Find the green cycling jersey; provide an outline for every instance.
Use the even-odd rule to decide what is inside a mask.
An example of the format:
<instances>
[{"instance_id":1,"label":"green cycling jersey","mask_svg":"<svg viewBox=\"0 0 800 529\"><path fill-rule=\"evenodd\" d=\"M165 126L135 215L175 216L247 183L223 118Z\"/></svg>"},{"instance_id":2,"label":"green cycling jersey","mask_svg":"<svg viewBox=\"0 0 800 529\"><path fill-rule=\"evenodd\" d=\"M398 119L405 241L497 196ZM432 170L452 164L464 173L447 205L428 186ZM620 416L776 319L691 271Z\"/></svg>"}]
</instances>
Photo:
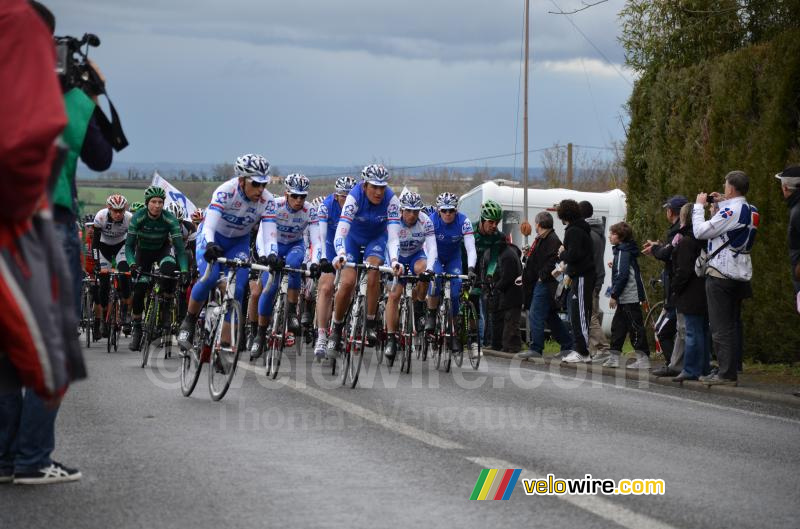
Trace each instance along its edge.
<instances>
[{"instance_id":1,"label":"green cycling jersey","mask_svg":"<svg viewBox=\"0 0 800 529\"><path fill-rule=\"evenodd\" d=\"M176 217L167 211L163 211L159 217L155 218L150 216L146 207L135 213L130 222L125 247L127 260L130 264L135 262L136 247L146 251L154 251L162 248L171 241L179 267L182 272L188 272L188 265L180 222Z\"/></svg>"}]
</instances>

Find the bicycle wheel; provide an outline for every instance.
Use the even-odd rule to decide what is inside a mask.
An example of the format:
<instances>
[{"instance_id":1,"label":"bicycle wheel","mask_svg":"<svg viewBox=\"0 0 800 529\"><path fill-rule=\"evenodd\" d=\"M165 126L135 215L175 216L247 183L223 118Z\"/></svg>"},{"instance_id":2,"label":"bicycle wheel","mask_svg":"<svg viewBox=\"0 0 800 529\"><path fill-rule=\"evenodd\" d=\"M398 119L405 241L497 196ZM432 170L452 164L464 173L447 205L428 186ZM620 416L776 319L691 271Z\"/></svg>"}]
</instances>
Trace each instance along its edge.
<instances>
[{"instance_id":1,"label":"bicycle wheel","mask_svg":"<svg viewBox=\"0 0 800 529\"><path fill-rule=\"evenodd\" d=\"M412 309L409 306L408 300L406 301L404 310L401 313L402 320L403 324L401 328L401 342L403 346L401 366L401 373L409 374L411 366L411 359L413 351L413 345L414 329Z\"/></svg>"},{"instance_id":2,"label":"bicycle wheel","mask_svg":"<svg viewBox=\"0 0 800 529\"><path fill-rule=\"evenodd\" d=\"M276 299L272 314L272 323L267 340L265 355L265 364L267 376L275 379L278 373L287 330L287 318L284 310L285 304L285 294L279 294Z\"/></svg>"},{"instance_id":3,"label":"bicycle wheel","mask_svg":"<svg viewBox=\"0 0 800 529\"><path fill-rule=\"evenodd\" d=\"M110 354L115 345L116 337L116 313L118 302L116 295L116 291L112 286L109 297L106 314L105 315L105 323L108 334L107 341L107 353Z\"/></svg>"},{"instance_id":4,"label":"bicycle wheel","mask_svg":"<svg viewBox=\"0 0 800 529\"><path fill-rule=\"evenodd\" d=\"M478 330L478 323L477 312L471 301L462 301L460 325L462 332L462 346L467 346L470 363L473 369L477 370L480 363L481 347Z\"/></svg>"},{"instance_id":5,"label":"bicycle wheel","mask_svg":"<svg viewBox=\"0 0 800 529\"><path fill-rule=\"evenodd\" d=\"M81 324L85 333L86 347L89 348L91 343L91 334L93 315L93 311L90 287L85 284L83 289L82 302L82 317Z\"/></svg>"},{"instance_id":6,"label":"bicycle wheel","mask_svg":"<svg viewBox=\"0 0 800 529\"><path fill-rule=\"evenodd\" d=\"M351 356L349 364L349 370L350 388L356 388L361 367L363 363L365 346L367 341L366 334L366 300L361 298L360 308L357 320L358 326L360 329L360 339L355 343L355 347L351 351Z\"/></svg>"},{"instance_id":7,"label":"bicycle wheel","mask_svg":"<svg viewBox=\"0 0 800 529\"><path fill-rule=\"evenodd\" d=\"M663 310L664 305L664 301L659 301L652 306L648 312L644 320L644 326L648 342L648 344L654 344L655 351L652 358L654 358L659 355L663 355L660 342L656 334L655 329L656 324Z\"/></svg>"},{"instance_id":8,"label":"bicycle wheel","mask_svg":"<svg viewBox=\"0 0 800 529\"><path fill-rule=\"evenodd\" d=\"M185 352L182 361L181 372L180 377L182 394L187 397L191 395L198 381L202 367L201 358L202 350L204 346L204 326L205 324L203 319L197 318L195 325L194 339L191 349Z\"/></svg>"},{"instance_id":9,"label":"bicycle wheel","mask_svg":"<svg viewBox=\"0 0 800 529\"><path fill-rule=\"evenodd\" d=\"M156 331L156 325L159 309L160 302L157 296L156 298L151 298L146 315L145 321L143 325L141 346L142 358L141 367L143 368L147 365L149 358L151 346L151 343Z\"/></svg>"},{"instance_id":10,"label":"bicycle wheel","mask_svg":"<svg viewBox=\"0 0 800 529\"><path fill-rule=\"evenodd\" d=\"M444 304L445 308L444 326L445 330L443 342L442 364L445 372L449 372L451 367L452 353L452 343L454 336L454 324L451 309L451 305L449 300L445 300Z\"/></svg>"},{"instance_id":11,"label":"bicycle wheel","mask_svg":"<svg viewBox=\"0 0 800 529\"><path fill-rule=\"evenodd\" d=\"M240 329L241 317L241 308L238 300L228 299L225 308L218 321L212 344L209 371L209 391L213 400L217 401L224 397L233 379L240 354L239 341L241 337ZM224 328L229 328L230 335L228 341L224 335Z\"/></svg>"}]
</instances>

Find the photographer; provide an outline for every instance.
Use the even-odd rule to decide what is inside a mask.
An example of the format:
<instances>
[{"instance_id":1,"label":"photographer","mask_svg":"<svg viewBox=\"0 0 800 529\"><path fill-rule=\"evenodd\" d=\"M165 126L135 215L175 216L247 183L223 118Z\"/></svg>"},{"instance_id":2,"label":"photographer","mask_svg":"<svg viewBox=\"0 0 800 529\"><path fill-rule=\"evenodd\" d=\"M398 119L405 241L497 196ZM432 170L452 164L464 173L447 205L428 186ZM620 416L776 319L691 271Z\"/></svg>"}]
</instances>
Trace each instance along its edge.
<instances>
[{"instance_id":1,"label":"photographer","mask_svg":"<svg viewBox=\"0 0 800 529\"><path fill-rule=\"evenodd\" d=\"M0 109L4 125L0 130L0 191L10 199L0 213L0 259L4 272L0 277L0 302L4 308L0 322L0 417L0 482L24 484L52 483L80 479L80 473L53 461L50 457L55 445L54 426L59 404L69 382L86 376L76 332L78 315L71 311L73 291L64 271L64 254L54 240L55 236L46 194L48 179L52 175L56 157L55 140L68 121L55 72L55 59L52 41L43 20L49 12L37 5L40 17L25 0L9 0L0 4L0 49L9 50L0 64L0 84L3 88ZM74 223L68 228L71 235L78 238Z\"/></svg>"},{"instance_id":2,"label":"photographer","mask_svg":"<svg viewBox=\"0 0 800 529\"><path fill-rule=\"evenodd\" d=\"M752 276L752 265L750 252L758 223L758 213L756 208L748 203L745 196L749 188L749 177L742 171L730 171L725 178L724 196L716 192L710 194L702 193L697 195L692 214L693 233L698 240L708 240L708 256L705 287L708 304L709 320L713 342L719 365L719 372L699 379L707 385L723 384L736 386L737 382L737 358L741 351L742 341L740 316L742 300L752 296L750 281ZM703 210L707 204L712 204L711 217L706 221Z\"/></svg>"}]
</instances>

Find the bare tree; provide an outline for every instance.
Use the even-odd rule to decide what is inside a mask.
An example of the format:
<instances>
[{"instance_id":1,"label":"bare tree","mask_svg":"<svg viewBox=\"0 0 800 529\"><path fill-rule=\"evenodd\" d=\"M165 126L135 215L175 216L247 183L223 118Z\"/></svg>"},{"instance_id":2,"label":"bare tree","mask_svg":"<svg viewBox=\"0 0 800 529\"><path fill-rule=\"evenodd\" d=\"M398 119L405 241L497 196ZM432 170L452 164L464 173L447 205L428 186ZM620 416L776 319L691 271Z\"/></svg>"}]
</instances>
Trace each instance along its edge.
<instances>
[{"instance_id":1,"label":"bare tree","mask_svg":"<svg viewBox=\"0 0 800 529\"><path fill-rule=\"evenodd\" d=\"M565 147L557 143L552 147L544 150L541 155L541 160L543 168L543 174L547 187L558 187L564 184L566 176L567 151Z\"/></svg>"},{"instance_id":2,"label":"bare tree","mask_svg":"<svg viewBox=\"0 0 800 529\"><path fill-rule=\"evenodd\" d=\"M223 163L221 164L217 164L212 166L211 170L212 174L211 179L215 181L227 181L235 176L234 165L230 163Z\"/></svg>"}]
</instances>

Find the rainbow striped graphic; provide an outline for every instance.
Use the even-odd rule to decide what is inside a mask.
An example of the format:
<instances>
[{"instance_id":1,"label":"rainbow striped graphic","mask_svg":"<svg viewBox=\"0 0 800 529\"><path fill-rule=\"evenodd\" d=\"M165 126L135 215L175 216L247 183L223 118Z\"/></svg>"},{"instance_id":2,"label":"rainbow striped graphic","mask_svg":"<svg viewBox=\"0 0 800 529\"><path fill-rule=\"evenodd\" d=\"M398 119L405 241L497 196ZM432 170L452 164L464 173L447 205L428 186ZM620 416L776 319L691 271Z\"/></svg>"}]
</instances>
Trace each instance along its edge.
<instances>
[{"instance_id":1,"label":"rainbow striped graphic","mask_svg":"<svg viewBox=\"0 0 800 529\"><path fill-rule=\"evenodd\" d=\"M521 469L483 469L477 481L470 497L470 500L509 500L519 479Z\"/></svg>"}]
</instances>

